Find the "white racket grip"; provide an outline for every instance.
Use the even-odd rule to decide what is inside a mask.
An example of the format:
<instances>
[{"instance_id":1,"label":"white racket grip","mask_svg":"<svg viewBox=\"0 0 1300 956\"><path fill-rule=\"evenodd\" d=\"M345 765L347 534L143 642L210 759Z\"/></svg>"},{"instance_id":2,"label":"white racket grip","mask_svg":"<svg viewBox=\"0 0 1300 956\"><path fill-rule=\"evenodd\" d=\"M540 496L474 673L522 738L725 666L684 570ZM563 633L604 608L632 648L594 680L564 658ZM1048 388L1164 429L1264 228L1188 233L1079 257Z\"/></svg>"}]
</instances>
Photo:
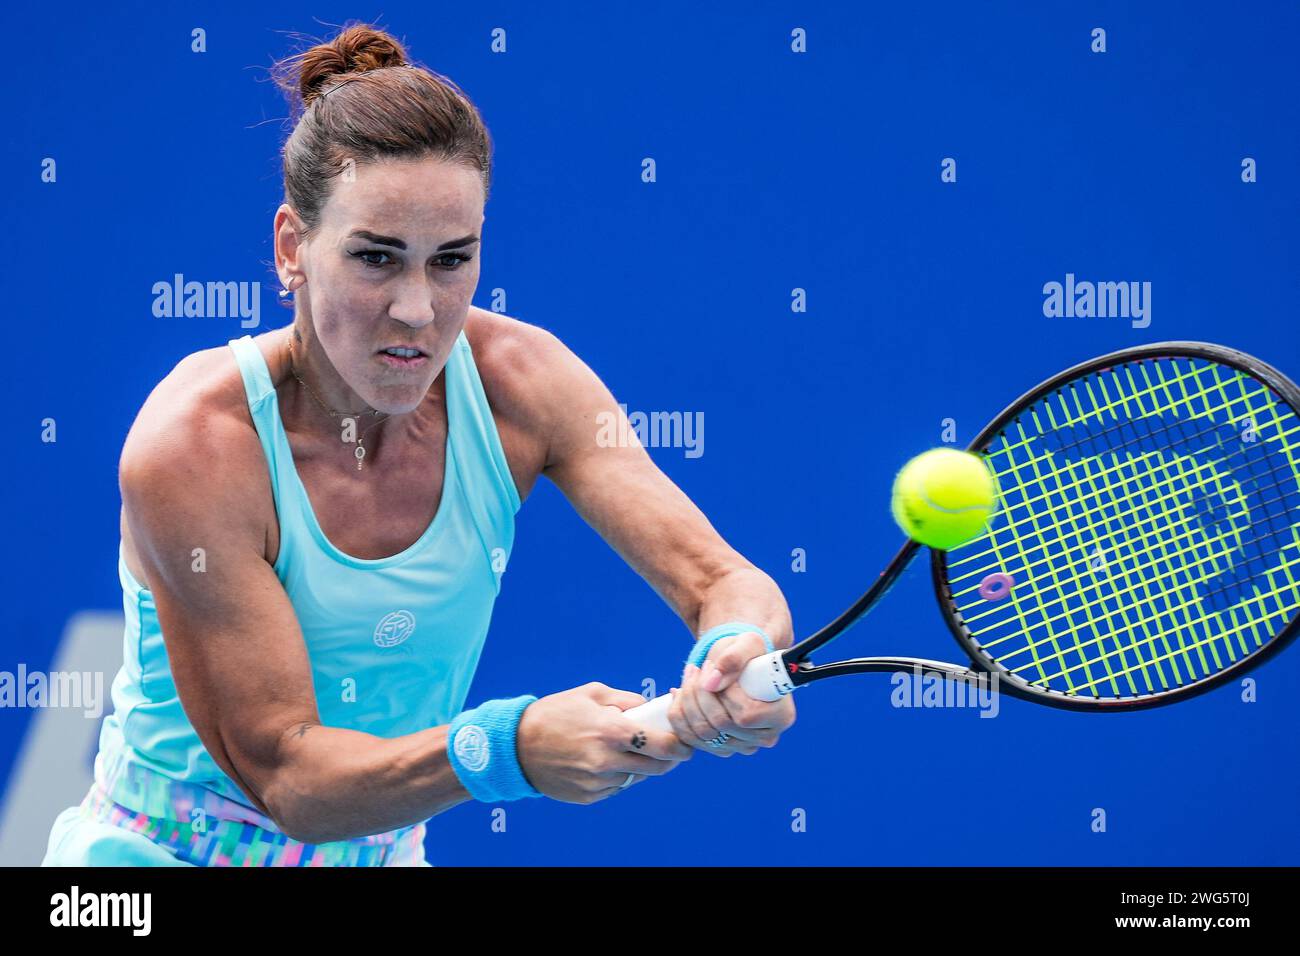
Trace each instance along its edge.
<instances>
[{"instance_id":1,"label":"white racket grip","mask_svg":"<svg viewBox=\"0 0 1300 956\"><path fill-rule=\"evenodd\" d=\"M780 650L751 660L742 672L738 681L739 686L750 696L758 700L775 701L793 691L796 687L790 680ZM624 715L644 727L671 732L672 728L667 716L672 702L672 694L663 694L646 703L625 711Z\"/></svg>"}]
</instances>

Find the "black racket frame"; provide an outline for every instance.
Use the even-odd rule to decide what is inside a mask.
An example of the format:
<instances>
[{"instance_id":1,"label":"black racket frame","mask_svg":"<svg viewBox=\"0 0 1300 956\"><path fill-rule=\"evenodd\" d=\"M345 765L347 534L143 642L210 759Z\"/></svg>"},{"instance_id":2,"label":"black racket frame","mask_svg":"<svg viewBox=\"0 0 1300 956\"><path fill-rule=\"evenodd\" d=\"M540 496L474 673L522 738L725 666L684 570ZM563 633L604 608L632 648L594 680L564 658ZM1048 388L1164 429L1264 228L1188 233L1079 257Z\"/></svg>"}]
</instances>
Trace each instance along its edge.
<instances>
[{"instance_id":1,"label":"black racket frame","mask_svg":"<svg viewBox=\"0 0 1300 956\"><path fill-rule=\"evenodd\" d=\"M1034 702L1065 709L1096 712L1129 711L1159 706L1191 698L1244 674L1281 652L1300 632L1300 611L1268 642L1220 672L1202 680L1165 691L1114 698L1086 698L1032 685L988 659L958 613L947 583L946 551L931 549L932 582L941 614L960 647L972 663L966 666L912 657L881 657L859 658L817 665L807 658L862 619L889 591L923 546L909 540L905 542L868 590L834 620L781 655L792 683L797 686L844 674L913 672L938 673L950 679L980 679L996 672L998 692ZM1088 375L1134 361L1176 357L1204 359L1245 372L1268 387L1300 417L1300 389L1278 370L1250 355L1221 345L1192 341L1169 341L1126 348L1089 360L1066 369L1027 392L997 415L970 444L967 450L981 454L1022 413L1048 395L1063 390Z\"/></svg>"}]
</instances>

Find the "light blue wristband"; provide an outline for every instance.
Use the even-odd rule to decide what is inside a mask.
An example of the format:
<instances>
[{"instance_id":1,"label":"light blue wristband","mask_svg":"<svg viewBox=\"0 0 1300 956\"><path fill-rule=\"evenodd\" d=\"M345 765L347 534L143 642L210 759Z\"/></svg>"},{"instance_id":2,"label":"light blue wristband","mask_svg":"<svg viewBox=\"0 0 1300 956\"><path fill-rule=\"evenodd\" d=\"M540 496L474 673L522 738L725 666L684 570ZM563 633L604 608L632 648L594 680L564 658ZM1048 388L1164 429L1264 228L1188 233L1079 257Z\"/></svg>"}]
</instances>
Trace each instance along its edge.
<instances>
[{"instance_id":1,"label":"light blue wristband","mask_svg":"<svg viewBox=\"0 0 1300 956\"><path fill-rule=\"evenodd\" d=\"M718 625L710 629L699 637L686 662L687 665L693 664L697 667L701 667L713 645L721 639L749 632L755 632L762 638L769 653L775 650L774 644L760 627L737 621Z\"/></svg>"},{"instance_id":2,"label":"light blue wristband","mask_svg":"<svg viewBox=\"0 0 1300 956\"><path fill-rule=\"evenodd\" d=\"M477 801L493 803L544 796L526 780L519 763L516 747L518 725L525 709L539 698L529 694L510 699L489 700L476 708L457 715L450 724L448 754L452 768L465 788Z\"/></svg>"}]
</instances>

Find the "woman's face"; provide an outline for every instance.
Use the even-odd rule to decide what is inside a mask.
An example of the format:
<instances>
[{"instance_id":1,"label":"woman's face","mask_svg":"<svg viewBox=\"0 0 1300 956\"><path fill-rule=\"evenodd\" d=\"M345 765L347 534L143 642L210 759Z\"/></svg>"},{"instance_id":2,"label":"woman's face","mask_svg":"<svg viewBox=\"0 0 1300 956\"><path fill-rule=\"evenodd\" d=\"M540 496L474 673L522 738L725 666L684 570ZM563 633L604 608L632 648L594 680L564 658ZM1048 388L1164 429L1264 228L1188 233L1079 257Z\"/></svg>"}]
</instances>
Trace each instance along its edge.
<instances>
[{"instance_id":1,"label":"woman's face","mask_svg":"<svg viewBox=\"0 0 1300 956\"><path fill-rule=\"evenodd\" d=\"M430 158L411 161L384 161L357 165L354 180L337 179L316 231L301 246L298 263L307 281L300 293L321 346L343 382L364 404L393 415L417 408L444 365L464 324L480 272L481 234L485 196L480 174L461 164ZM414 358L391 354L391 349L416 349Z\"/></svg>"}]
</instances>

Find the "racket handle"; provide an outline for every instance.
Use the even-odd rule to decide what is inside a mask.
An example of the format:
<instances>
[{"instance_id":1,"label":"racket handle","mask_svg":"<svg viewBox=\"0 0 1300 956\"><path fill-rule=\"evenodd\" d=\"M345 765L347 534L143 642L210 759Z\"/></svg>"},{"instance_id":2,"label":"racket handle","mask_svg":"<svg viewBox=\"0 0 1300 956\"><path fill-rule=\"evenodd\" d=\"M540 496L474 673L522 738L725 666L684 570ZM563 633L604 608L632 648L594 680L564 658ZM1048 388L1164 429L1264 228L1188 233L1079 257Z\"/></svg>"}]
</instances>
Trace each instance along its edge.
<instances>
[{"instance_id":1,"label":"racket handle","mask_svg":"<svg viewBox=\"0 0 1300 956\"><path fill-rule=\"evenodd\" d=\"M742 672L738 681L739 686L750 696L758 700L775 701L793 691L795 685L790 681L780 650L751 660ZM672 728L668 718L668 712L672 703L672 694L663 694L643 704L625 711L625 716L646 727L671 732Z\"/></svg>"}]
</instances>

